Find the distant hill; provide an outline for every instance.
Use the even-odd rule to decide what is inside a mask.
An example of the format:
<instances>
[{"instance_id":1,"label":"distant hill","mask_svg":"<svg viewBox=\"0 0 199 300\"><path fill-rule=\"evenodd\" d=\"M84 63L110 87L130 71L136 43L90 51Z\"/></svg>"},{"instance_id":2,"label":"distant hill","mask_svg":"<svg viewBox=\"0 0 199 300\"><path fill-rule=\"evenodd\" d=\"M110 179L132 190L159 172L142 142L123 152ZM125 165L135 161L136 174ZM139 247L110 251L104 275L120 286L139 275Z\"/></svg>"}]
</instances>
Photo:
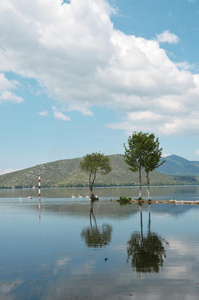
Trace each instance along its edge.
<instances>
[{"instance_id":1,"label":"distant hill","mask_svg":"<svg viewBox=\"0 0 199 300\"><path fill-rule=\"evenodd\" d=\"M38 186L38 175L41 174L41 187L79 187L88 186L88 175L81 171L79 166L80 162L83 158L76 158L74 159L69 159L61 160L39 165L33 167L3 175L0 176L0 188L9 188L13 187L17 188ZM178 176L175 170L183 169L183 164L189 162L189 161L174 155L166 158L166 163L158 169L152 172L150 176L150 185L164 185L187 184L199 184L199 178L195 176L187 176L183 172L179 173L184 176ZM98 186L129 186L138 185L138 173L130 171L127 164L125 163L123 155L109 155L112 171L107 175L103 176L98 173L95 185ZM143 171L142 180L143 185L146 185L146 179ZM188 170L188 166L186 165L185 169ZM167 174L174 174L172 176ZM198 164L198 170L199 168L199 162ZM161 170L161 173L158 171Z\"/></svg>"},{"instance_id":2,"label":"distant hill","mask_svg":"<svg viewBox=\"0 0 199 300\"><path fill-rule=\"evenodd\" d=\"M167 163L165 163L161 166L158 169L159 172L170 175L174 175L193 176L199 176L199 161L190 161L179 156L175 155L171 155L165 158Z\"/></svg>"}]
</instances>

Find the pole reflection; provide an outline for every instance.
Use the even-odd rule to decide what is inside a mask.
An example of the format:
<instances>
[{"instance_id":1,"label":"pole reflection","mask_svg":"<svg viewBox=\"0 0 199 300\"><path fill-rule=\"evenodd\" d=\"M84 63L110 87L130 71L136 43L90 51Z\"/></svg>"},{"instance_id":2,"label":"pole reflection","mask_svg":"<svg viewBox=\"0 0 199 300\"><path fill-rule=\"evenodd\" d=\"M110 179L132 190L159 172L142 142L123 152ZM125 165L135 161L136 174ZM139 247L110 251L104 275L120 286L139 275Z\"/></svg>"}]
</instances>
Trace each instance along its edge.
<instances>
[{"instance_id":1,"label":"pole reflection","mask_svg":"<svg viewBox=\"0 0 199 300\"><path fill-rule=\"evenodd\" d=\"M39 197L39 223L40 225L41 217L41 201Z\"/></svg>"}]
</instances>

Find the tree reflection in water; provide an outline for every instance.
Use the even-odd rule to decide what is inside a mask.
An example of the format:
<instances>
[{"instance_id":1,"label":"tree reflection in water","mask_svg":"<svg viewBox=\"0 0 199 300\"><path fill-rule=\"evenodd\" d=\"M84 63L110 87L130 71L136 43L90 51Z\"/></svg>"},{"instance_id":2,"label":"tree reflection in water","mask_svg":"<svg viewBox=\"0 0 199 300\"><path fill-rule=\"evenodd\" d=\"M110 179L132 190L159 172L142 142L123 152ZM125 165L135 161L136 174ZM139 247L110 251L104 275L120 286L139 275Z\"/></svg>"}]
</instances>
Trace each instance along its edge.
<instances>
[{"instance_id":1,"label":"tree reflection in water","mask_svg":"<svg viewBox=\"0 0 199 300\"><path fill-rule=\"evenodd\" d=\"M163 263L166 256L165 244L169 244L166 240L162 238L155 233L151 233L150 226L151 226L150 209L150 204L149 207L149 216L148 231L146 236L143 235L142 212L142 205L140 205L140 215L141 229L141 233L136 233L138 232L132 234L130 239L127 243L127 247L128 261L131 256L131 264L133 268L135 268L137 273L158 273L161 267L163 267Z\"/></svg>"},{"instance_id":2,"label":"tree reflection in water","mask_svg":"<svg viewBox=\"0 0 199 300\"><path fill-rule=\"evenodd\" d=\"M98 228L97 225L96 219L94 213L94 204L95 200L93 201L92 199L91 203L90 212L90 227L87 227L82 230L81 237L83 239L85 239L85 242L88 247L92 247L97 248L105 246L110 243L111 240L112 228L113 227L108 224L102 224L102 226ZM92 223L92 222L92 218L94 221L94 227Z\"/></svg>"}]
</instances>

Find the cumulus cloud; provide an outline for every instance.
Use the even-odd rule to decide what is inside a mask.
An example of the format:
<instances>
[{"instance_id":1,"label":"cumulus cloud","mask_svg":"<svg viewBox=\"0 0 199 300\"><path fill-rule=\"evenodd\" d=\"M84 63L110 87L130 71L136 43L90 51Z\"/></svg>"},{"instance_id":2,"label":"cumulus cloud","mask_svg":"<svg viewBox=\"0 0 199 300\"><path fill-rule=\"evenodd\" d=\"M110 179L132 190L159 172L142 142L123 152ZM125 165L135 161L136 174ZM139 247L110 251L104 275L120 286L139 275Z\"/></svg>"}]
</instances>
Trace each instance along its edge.
<instances>
[{"instance_id":1,"label":"cumulus cloud","mask_svg":"<svg viewBox=\"0 0 199 300\"><path fill-rule=\"evenodd\" d=\"M0 103L3 102L10 102L19 103L23 102L23 98L18 96L14 93L9 90L15 89L18 84L18 82L16 81L9 81L2 72L1 74L0 72Z\"/></svg>"},{"instance_id":2,"label":"cumulus cloud","mask_svg":"<svg viewBox=\"0 0 199 300\"><path fill-rule=\"evenodd\" d=\"M0 73L0 91L13 88L14 86L14 84L7 79L4 74Z\"/></svg>"},{"instance_id":3,"label":"cumulus cloud","mask_svg":"<svg viewBox=\"0 0 199 300\"><path fill-rule=\"evenodd\" d=\"M160 34L157 35L157 41L160 43L164 43L177 44L179 41L179 37L176 35L172 33L171 34L169 30L166 30L164 31Z\"/></svg>"},{"instance_id":4,"label":"cumulus cloud","mask_svg":"<svg viewBox=\"0 0 199 300\"><path fill-rule=\"evenodd\" d=\"M176 63L176 65L179 69L188 70L192 69L196 66L190 64L186 61L182 62Z\"/></svg>"},{"instance_id":5,"label":"cumulus cloud","mask_svg":"<svg viewBox=\"0 0 199 300\"><path fill-rule=\"evenodd\" d=\"M3 91L0 96L0 103L3 102L10 102L19 103L23 102L23 98L18 96L15 94L11 92L6 90L7 91Z\"/></svg>"},{"instance_id":6,"label":"cumulus cloud","mask_svg":"<svg viewBox=\"0 0 199 300\"><path fill-rule=\"evenodd\" d=\"M43 111L38 113L40 116L49 116L49 112L46 110Z\"/></svg>"},{"instance_id":7,"label":"cumulus cloud","mask_svg":"<svg viewBox=\"0 0 199 300\"><path fill-rule=\"evenodd\" d=\"M56 119L64 121L70 121L70 118L69 117L65 115L61 112L54 106L52 106L53 114L55 118Z\"/></svg>"},{"instance_id":8,"label":"cumulus cloud","mask_svg":"<svg viewBox=\"0 0 199 300\"><path fill-rule=\"evenodd\" d=\"M156 40L149 40L131 35L127 35L120 31L114 29L110 16L113 10L106 0L95 1L91 0L72 0L68 2L49 0L8 0L1 3L0 16L0 72L15 72L24 77L35 78L46 90L49 96L58 102L63 111L59 111L54 105L53 111L54 117L66 121L71 119L62 112L78 111L85 115L92 115L92 107L100 105L121 112L125 117L121 122L107 125L111 128L123 129L127 132L131 130L149 130L163 134L199 134L198 117L199 105L198 101L199 91L199 75L191 73L188 69L180 67L171 61L164 50L160 47L160 43L166 42L171 43L177 43L179 38L167 30L158 35Z\"/></svg>"}]
</instances>

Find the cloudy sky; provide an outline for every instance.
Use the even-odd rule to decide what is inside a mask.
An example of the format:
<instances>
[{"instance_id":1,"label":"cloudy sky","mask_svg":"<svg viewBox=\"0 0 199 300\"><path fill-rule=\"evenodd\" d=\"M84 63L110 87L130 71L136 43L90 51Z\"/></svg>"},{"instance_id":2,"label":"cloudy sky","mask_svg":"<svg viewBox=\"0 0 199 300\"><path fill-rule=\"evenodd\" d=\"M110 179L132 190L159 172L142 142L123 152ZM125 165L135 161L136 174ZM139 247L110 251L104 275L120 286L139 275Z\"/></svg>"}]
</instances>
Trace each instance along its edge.
<instances>
[{"instance_id":1,"label":"cloudy sky","mask_svg":"<svg viewBox=\"0 0 199 300\"><path fill-rule=\"evenodd\" d=\"M0 2L0 136L1 140L0 155L0 173L20 169L55 160L79 157L95 151L100 151L105 154L124 153L123 144L134 131L153 132L159 139L164 155L176 154L191 160L199 160L199 0L193 0L80 0L63 1L59 0L8 0Z\"/></svg>"}]
</instances>

